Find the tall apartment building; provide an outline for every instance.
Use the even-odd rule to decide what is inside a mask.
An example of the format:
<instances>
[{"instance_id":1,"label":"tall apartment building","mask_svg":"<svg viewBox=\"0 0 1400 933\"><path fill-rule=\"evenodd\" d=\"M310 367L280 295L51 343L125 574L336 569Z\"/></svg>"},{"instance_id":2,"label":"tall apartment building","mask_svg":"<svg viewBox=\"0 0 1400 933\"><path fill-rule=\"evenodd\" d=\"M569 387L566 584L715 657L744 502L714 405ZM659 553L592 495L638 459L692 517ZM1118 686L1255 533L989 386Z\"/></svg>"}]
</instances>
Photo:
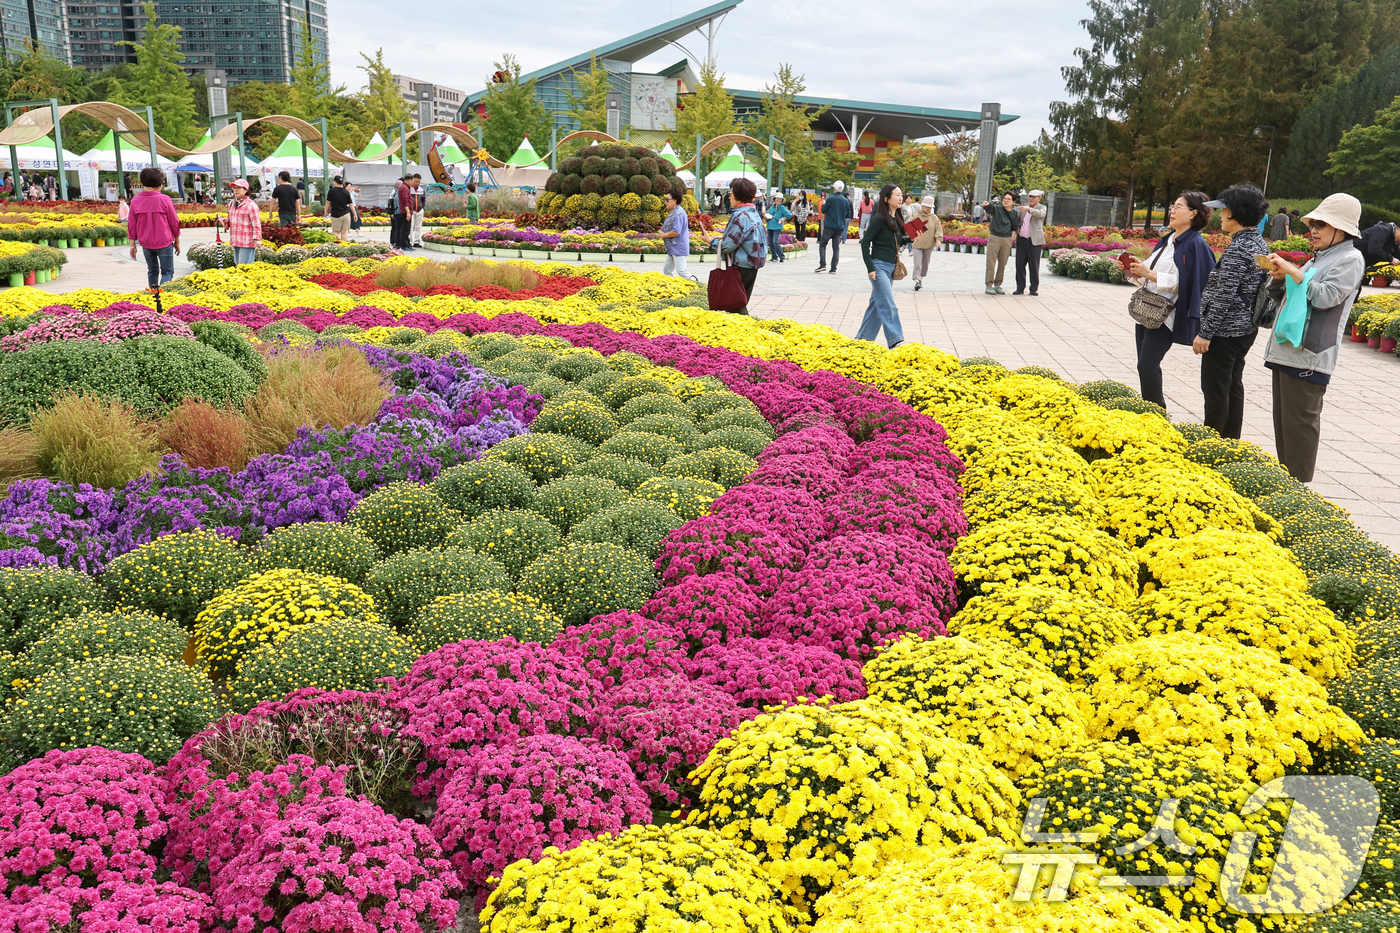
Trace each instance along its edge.
<instances>
[{"instance_id":1,"label":"tall apartment building","mask_svg":"<svg viewBox=\"0 0 1400 933\"><path fill-rule=\"evenodd\" d=\"M27 54L30 44L40 46L66 63L71 61L67 11L64 0L0 0L0 53L7 59L15 59Z\"/></svg>"},{"instance_id":2,"label":"tall apartment building","mask_svg":"<svg viewBox=\"0 0 1400 933\"><path fill-rule=\"evenodd\" d=\"M216 68L224 71L231 85L251 80L287 84L301 47L303 22L308 22L317 60L324 63L328 57L328 25L326 0L229 0L220 3L207 0L154 0L161 22L182 28L181 47L187 59L182 63L188 72L202 72ZM74 47L73 64L96 70L135 59L128 47L114 47L117 38L136 40L144 27L145 19L139 0L93 3L83 0L66 0L71 42ZM48 0L0 0L1 4L52 2Z\"/></svg>"},{"instance_id":3,"label":"tall apartment building","mask_svg":"<svg viewBox=\"0 0 1400 933\"><path fill-rule=\"evenodd\" d=\"M458 111L467 96L463 91L401 75L394 76L404 100L408 103L416 119L418 112L418 91L420 86L432 88L434 95L434 122L454 122Z\"/></svg>"}]
</instances>

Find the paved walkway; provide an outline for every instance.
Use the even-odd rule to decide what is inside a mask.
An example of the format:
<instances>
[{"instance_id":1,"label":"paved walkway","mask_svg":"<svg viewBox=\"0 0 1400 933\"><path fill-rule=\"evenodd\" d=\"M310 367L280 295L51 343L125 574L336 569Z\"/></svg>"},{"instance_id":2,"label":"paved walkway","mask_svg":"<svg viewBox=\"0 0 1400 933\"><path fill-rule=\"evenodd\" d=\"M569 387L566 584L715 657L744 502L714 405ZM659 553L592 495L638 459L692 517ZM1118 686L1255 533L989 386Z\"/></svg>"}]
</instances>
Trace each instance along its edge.
<instances>
[{"instance_id":1,"label":"paved walkway","mask_svg":"<svg viewBox=\"0 0 1400 933\"><path fill-rule=\"evenodd\" d=\"M1039 298L984 295L983 288L984 257L973 254L935 253L923 291L914 293L911 279L896 283L896 294L907 339L937 346L960 356L989 356L1012 368L1033 364L1047 366L1076 382L1109 378L1137 387L1132 324L1126 313L1128 287L1077 281L1045 274ZM1354 519L1381 543L1400 552L1400 436L1395 427L1394 401L1400 393L1400 359L1349 341L1343 346L1338 374L1327 395L1322 445L1314 489L1351 511ZM854 337L870 293L857 245L847 244L836 274L814 274L816 249L782 264L770 263L759 274L752 308L757 315L823 324ZM59 279L38 287L58 293L89 286L120 291L144 288L144 264L126 259L126 249L94 248L69 252L70 261ZM1175 347L1163 363L1166 400L1173 418L1200 421L1203 415L1198 360L1187 348ZM1269 376L1256 349L1246 372L1245 437L1273 451ZM199 229L181 235L185 245L214 239L212 230ZM695 263L691 271L703 281L709 265ZM183 259L177 261L177 276L193 270ZM651 270L650 264L627 265L629 269Z\"/></svg>"}]
</instances>

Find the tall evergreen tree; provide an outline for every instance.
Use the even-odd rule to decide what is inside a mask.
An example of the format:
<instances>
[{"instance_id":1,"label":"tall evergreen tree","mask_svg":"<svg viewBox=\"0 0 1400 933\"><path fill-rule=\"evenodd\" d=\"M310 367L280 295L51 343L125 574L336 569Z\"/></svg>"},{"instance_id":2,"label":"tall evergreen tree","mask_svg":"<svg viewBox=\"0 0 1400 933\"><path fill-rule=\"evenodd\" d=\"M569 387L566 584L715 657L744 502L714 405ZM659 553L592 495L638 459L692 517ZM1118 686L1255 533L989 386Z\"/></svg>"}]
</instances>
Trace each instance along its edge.
<instances>
[{"instance_id":1,"label":"tall evergreen tree","mask_svg":"<svg viewBox=\"0 0 1400 933\"><path fill-rule=\"evenodd\" d=\"M414 119L412 111L400 92L392 70L384 61L382 48L377 49L373 57L360 53L365 64L356 66L366 74L365 85L354 98L362 115L363 125L368 132L365 136L366 141L376 131L384 133L386 141L390 141L388 129L401 122L412 123ZM410 157L414 148L410 144Z\"/></svg>"},{"instance_id":2,"label":"tall evergreen tree","mask_svg":"<svg viewBox=\"0 0 1400 933\"><path fill-rule=\"evenodd\" d=\"M121 41L117 45L129 45L134 49L136 61L129 71L130 77L117 84L114 101L133 108L151 105L158 134L172 144L184 147L197 141L193 92L180 63L186 58L180 49L181 27L160 23L153 3L148 0L143 6L146 23L141 40L137 42Z\"/></svg>"},{"instance_id":3,"label":"tall evergreen tree","mask_svg":"<svg viewBox=\"0 0 1400 933\"><path fill-rule=\"evenodd\" d=\"M311 31L308 17L303 16L299 26L300 39L295 63L291 71L291 107L288 112L312 122L322 117L330 117L335 109L335 98L345 93L345 86L332 87L328 59L318 62L316 43Z\"/></svg>"},{"instance_id":4,"label":"tall evergreen tree","mask_svg":"<svg viewBox=\"0 0 1400 933\"><path fill-rule=\"evenodd\" d=\"M699 133L706 141L740 131L734 116L732 98L725 87L725 76L718 71L713 60L703 64L694 93L685 97L678 105L676 117L676 134L673 140L673 147L685 160L694 155L694 140Z\"/></svg>"},{"instance_id":5,"label":"tall evergreen tree","mask_svg":"<svg viewBox=\"0 0 1400 933\"><path fill-rule=\"evenodd\" d=\"M579 129L607 132L607 96L611 91L610 74L594 53L590 53L589 69L584 72L571 69L575 89L566 89L569 115L579 124Z\"/></svg>"},{"instance_id":6,"label":"tall evergreen tree","mask_svg":"<svg viewBox=\"0 0 1400 933\"><path fill-rule=\"evenodd\" d=\"M775 139L775 145L781 141L784 160L784 183L790 185L817 186L825 183L827 164L813 147L811 125L831 108L829 104L813 109L795 99L805 91L805 75L795 74L790 63L780 63L773 83L765 85L761 98L761 113L750 129L750 134L766 143L770 133Z\"/></svg>"},{"instance_id":7,"label":"tall evergreen tree","mask_svg":"<svg viewBox=\"0 0 1400 933\"><path fill-rule=\"evenodd\" d=\"M512 54L504 54L502 60L495 63L495 72L489 81L485 96L486 117L481 126L480 137L485 148L496 158L506 160L512 155L525 137L529 136L537 151L546 150L555 118L536 97L536 78L521 82L521 66ZM496 76L505 79L497 81Z\"/></svg>"}]
</instances>

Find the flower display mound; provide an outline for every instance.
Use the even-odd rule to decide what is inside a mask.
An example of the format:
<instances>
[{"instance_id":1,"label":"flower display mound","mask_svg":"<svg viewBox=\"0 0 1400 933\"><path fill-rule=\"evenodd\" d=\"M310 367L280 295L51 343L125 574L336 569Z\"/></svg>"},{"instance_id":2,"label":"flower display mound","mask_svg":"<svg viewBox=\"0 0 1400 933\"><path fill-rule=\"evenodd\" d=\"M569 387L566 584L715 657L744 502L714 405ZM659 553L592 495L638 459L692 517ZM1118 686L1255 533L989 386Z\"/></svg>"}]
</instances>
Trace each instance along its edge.
<instances>
[{"instance_id":1,"label":"flower display mound","mask_svg":"<svg viewBox=\"0 0 1400 933\"><path fill-rule=\"evenodd\" d=\"M356 619L331 619L295 628L276 644L264 644L251 651L239 662L236 676L229 680L226 687L232 707L244 712L261 702L278 699L297 690L315 688L332 691L377 689L381 680L403 675L420 654L413 644L388 626Z\"/></svg>"},{"instance_id":2,"label":"flower display mound","mask_svg":"<svg viewBox=\"0 0 1400 933\"><path fill-rule=\"evenodd\" d=\"M337 577L360 586L369 571L383 556L376 545L358 529L342 523L310 521L305 523L288 525L276 529L260 541L253 558L258 570L291 569Z\"/></svg>"},{"instance_id":3,"label":"flower display mound","mask_svg":"<svg viewBox=\"0 0 1400 933\"><path fill-rule=\"evenodd\" d=\"M168 831L161 862L177 882L207 893L218 885L222 871L242 849L255 843L259 835L270 825L300 807L346 794L345 779L339 768L318 764L310 756L292 752L284 762L262 771L222 773L195 749L186 749L166 767L164 776L167 783Z\"/></svg>"},{"instance_id":4,"label":"flower display mound","mask_svg":"<svg viewBox=\"0 0 1400 933\"><path fill-rule=\"evenodd\" d=\"M588 622L570 626L555 639L552 647L562 655L580 662L604 688L609 689L640 678L658 675L683 674L685 657L680 633L664 623L659 623L637 613L621 611L598 616Z\"/></svg>"},{"instance_id":5,"label":"flower display mound","mask_svg":"<svg viewBox=\"0 0 1400 933\"><path fill-rule=\"evenodd\" d=\"M872 700L901 705L928 718L949 736L980 748L986 757L1016 779L1047 757L1087 742L1085 711L1088 699L1064 683L1049 669L1017 648L1002 641L982 642L955 636L928 640L906 637L889 645L864 666L864 676Z\"/></svg>"},{"instance_id":6,"label":"flower display mound","mask_svg":"<svg viewBox=\"0 0 1400 933\"><path fill-rule=\"evenodd\" d=\"M114 657L122 655L144 655L173 661L181 659L188 642L188 633L168 619L138 610L121 609L113 612L85 612L81 615L60 621L16 659L12 673L13 681L33 681L52 669L96 657Z\"/></svg>"},{"instance_id":7,"label":"flower display mound","mask_svg":"<svg viewBox=\"0 0 1400 933\"><path fill-rule=\"evenodd\" d=\"M1328 686L1329 694L1334 702L1351 717L1369 736L1400 739L1400 713L1395 703L1400 696L1400 658L1387 657L1374 659L1351 670Z\"/></svg>"},{"instance_id":8,"label":"flower display mound","mask_svg":"<svg viewBox=\"0 0 1400 933\"><path fill-rule=\"evenodd\" d=\"M1310 582L1291 553L1267 535L1257 532L1207 530L1179 538L1157 538L1139 550L1143 588L1147 592L1167 584L1201 579L1221 573L1248 578L1262 584L1298 591L1307 591Z\"/></svg>"},{"instance_id":9,"label":"flower display mound","mask_svg":"<svg viewBox=\"0 0 1400 933\"><path fill-rule=\"evenodd\" d=\"M1247 577L1219 572L1203 579L1171 583L1140 597L1132 609L1137 625L1148 635L1185 630L1278 653L1281 659L1323 683L1345 674L1353 665L1355 634L1321 602L1301 590L1261 584Z\"/></svg>"},{"instance_id":10,"label":"flower display mound","mask_svg":"<svg viewBox=\"0 0 1400 933\"><path fill-rule=\"evenodd\" d=\"M104 930L159 929L177 933L199 933L209 927L211 904L206 896L174 883L130 882L109 880L90 888L63 888L44 892L28 900L13 899L0 905L0 930L75 930L81 933L97 933Z\"/></svg>"},{"instance_id":11,"label":"flower display mound","mask_svg":"<svg viewBox=\"0 0 1400 933\"><path fill-rule=\"evenodd\" d=\"M195 626L194 641L196 656L214 676L234 675L243 658L262 644L278 642L294 628L317 622L355 618L367 622L380 622L374 602L361 588L335 577L289 569L277 569L254 575L212 599L198 615Z\"/></svg>"},{"instance_id":12,"label":"flower display mound","mask_svg":"<svg viewBox=\"0 0 1400 933\"><path fill-rule=\"evenodd\" d=\"M508 637L495 641L465 641L448 644L419 658L394 687L392 701L408 714L404 735L420 742L436 770L423 767L416 793L439 792L464 754L488 743L507 743L521 737L544 734L588 736L597 715L599 686L580 662L534 643L520 643Z\"/></svg>"},{"instance_id":13,"label":"flower display mound","mask_svg":"<svg viewBox=\"0 0 1400 933\"><path fill-rule=\"evenodd\" d=\"M58 621L90 611L110 608L107 593L85 574L48 566L22 568L0 567L0 632L5 640L4 647L10 651L21 651L48 633Z\"/></svg>"},{"instance_id":14,"label":"flower display mound","mask_svg":"<svg viewBox=\"0 0 1400 933\"><path fill-rule=\"evenodd\" d=\"M198 614L216 594L232 588L254 573L254 566L247 553L237 542L214 530L199 529L164 535L118 557L109 564L102 578L111 596L119 603L171 618L192 628Z\"/></svg>"},{"instance_id":15,"label":"flower display mound","mask_svg":"<svg viewBox=\"0 0 1400 933\"><path fill-rule=\"evenodd\" d=\"M1029 899L1012 901L1011 895L1017 886L1019 867L1001 864L1007 846L992 839L957 845L921 848L893 861L872 877L859 875L820 900L814 933L862 933L869 930L898 929L938 929L953 924L969 929L993 929L1007 933L1033 933L1093 930L1105 933L1179 933L1182 927L1160 911L1141 905L1123 893L1099 887L1090 879L1076 874L1068 897L1061 902L1050 902L1039 887Z\"/></svg>"},{"instance_id":16,"label":"flower display mound","mask_svg":"<svg viewBox=\"0 0 1400 933\"><path fill-rule=\"evenodd\" d=\"M1218 866L1224 864L1236 831L1254 832L1259 843L1251 858L1244 883L1268 890L1277 913L1288 903L1325 903L1341 895L1341 880L1335 875L1287 872L1279 856L1284 845L1278 827L1289 822L1289 804L1277 798L1246 814L1242 811L1257 785L1229 774L1218 750L1178 745L1131 745L1108 741L1062 752L1019 782L1026 799L1044 799L1040 825L1056 832L1097 834L1082 847L1096 855L1107 876L1186 875L1194 878L1187 886L1129 885L1123 889L1132 899L1163 911L1197 929L1255 930L1254 921L1225 907L1217 882ZM1322 852L1333 844L1323 836L1321 821L1300 814L1294 831ZM1183 843L1188 837L1191 851L1185 852L1160 836L1144 846L1139 842L1147 828L1161 824L1167 818Z\"/></svg>"},{"instance_id":17,"label":"flower display mound","mask_svg":"<svg viewBox=\"0 0 1400 933\"><path fill-rule=\"evenodd\" d=\"M674 511L660 503L634 499L623 501L576 524L569 530L568 541L575 543L611 543L633 551L651 560L655 560L667 535L685 523Z\"/></svg>"},{"instance_id":18,"label":"flower display mound","mask_svg":"<svg viewBox=\"0 0 1400 933\"><path fill-rule=\"evenodd\" d=\"M714 686L733 696L740 706L752 709L791 705L805 699L829 698L839 703L865 698L866 690L859 664L825 648L788 643L779 640L737 637L702 649L686 662L687 671L697 682Z\"/></svg>"},{"instance_id":19,"label":"flower display mound","mask_svg":"<svg viewBox=\"0 0 1400 933\"><path fill-rule=\"evenodd\" d=\"M1010 518L1050 521L1068 518L1091 526L1100 526L1107 516L1093 488L1066 482L1022 480L1008 480L995 483L976 493L968 495L963 504L969 527L975 529L998 520Z\"/></svg>"},{"instance_id":20,"label":"flower display mound","mask_svg":"<svg viewBox=\"0 0 1400 933\"><path fill-rule=\"evenodd\" d=\"M765 600L746 583L733 574L713 573L702 576L685 576L673 585L662 587L641 608L640 613L648 618L671 626L681 633L692 653L714 645L721 645L753 634L763 611Z\"/></svg>"},{"instance_id":21,"label":"flower display mound","mask_svg":"<svg viewBox=\"0 0 1400 933\"><path fill-rule=\"evenodd\" d=\"M1002 587L1029 584L1055 586L1115 607L1126 608L1137 595L1138 563L1132 552L1119 541L1100 531L1069 519L1051 524L1022 519L1007 519L986 524L960 540L950 559L964 602L975 596L989 594Z\"/></svg>"},{"instance_id":22,"label":"flower display mound","mask_svg":"<svg viewBox=\"0 0 1400 933\"><path fill-rule=\"evenodd\" d=\"M468 640L487 641L510 637L522 642L536 642L548 646L563 628L563 621L532 597L495 590L483 590L440 596L420 611L412 623L403 630L404 637L413 643L420 652L430 652L449 643Z\"/></svg>"},{"instance_id":23,"label":"flower display mound","mask_svg":"<svg viewBox=\"0 0 1400 933\"><path fill-rule=\"evenodd\" d=\"M834 537L814 546L801 570L784 576L772 598L766 603L758 634L829 649L844 657L863 662L876 655L880 646L908 633L924 637L945 634L945 626L955 607L954 585L948 561L940 551L901 535L853 533Z\"/></svg>"},{"instance_id":24,"label":"flower display mound","mask_svg":"<svg viewBox=\"0 0 1400 933\"><path fill-rule=\"evenodd\" d=\"M517 588L521 594L535 598L560 616L566 625L580 624L599 614L640 609L654 591L655 585L651 564L640 554L612 543L567 543L561 547L545 554L524 569Z\"/></svg>"},{"instance_id":25,"label":"flower display mound","mask_svg":"<svg viewBox=\"0 0 1400 933\"><path fill-rule=\"evenodd\" d=\"M1143 634L1127 612L1054 586L1023 585L998 588L988 595L971 598L948 622L948 634L981 642L998 641L1013 644L1071 685L1083 686L1087 668L1109 646L1134 640Z\"/></svg>"},{"instance_id":26,"label":"flower display mound","mask_svg":"<svg viewBox=\"0 0 1400 933\"><path fill-rule=\"evenodd\" d=\"M547 847L565 851L605 833L615 835L633 825L651 822L649 800L621 755L594 742L559 736L530 736L507 746L487 745L463 760L440 795L430 828L468 892L476 892L478 908L485 905L489 878L499 878L506 867L520 859L537 860Z\"/></svg>"},{"instance_id":27,"label":"flower display mound","mask_svg":"<svg viewBox=\"0 0 1400 933\"><path fill-rule=\"evenodd\" d=\"M870 876L887 860L922 846L939 846L987 838L1014 840L1019 826L1022 797L1013 784L979 750L943 735L933 724L897 706L867 699L834 706L802 704L756 717L722 739L695 774L699 802L688 819L753 852L787 897L808 916L819 898L852 876Z\"/></svg>"},{"instance_id":28,"label":"flower display mound","mask_svg":"<svg viewBox=\"0 0 1400 933\"><path fill-rule=\"evenodd\" d=\"M1224 756L1226 767L1237 780L1267 781L1288 771L1307 770L1314 762L1312 748L1328 749L1361 741L1363 731L1338 707L1328 702L1327 692L1317 681L1290 666L1280 664L1276 653L1182 632L1156 636L1109 648L1088 670L1089 694L1096 707L1088 728L1092 736L1111 741L1124 737L1150 744L1166 743L1212 747Z\"/></svg>"},{"instance_id":29,"label":"flower display mound","mask_svg":"<svg viewBox=\"0 0 1400 933\"><path fill-rule=\"evenodd\" d=\"M662 584L674 584L688 577L722 573L735 577L761 597L771 597L787 574L800 570L805 562L805 554L790 542L780 526L762 524L731 515L711 515L699 518L670 533L662 543L657 560Z\"/></svg>"},{"instance_id":30,"label":"flower display mound","mask_svg":"<svg viewBox=\"0 0 1400 933\"><path fill-rule=\"evenodd\" d=\"M692 826L636 826L616 836L606 835L566 851L550 848L538 862L518 862L508 867L481 915L482 930L546 931L565 924L577 933L601 933L605 930L647 928L691 929L701 925L718 933L791 933L798 928L799 915L785 900L753 854L712 832ZM578 911L580 902L596 905L596 910Z\"/></svg>"},{"instance_id":31,"label":"flower display mound","mask_svg":"<svg viewBox=\"0 0 1400 933\"><path fill-rule=\"evenodd\" d=\"M7 895L13 900L37 895L44 890L66 887L95 887L101 880L151 881L157 864L147 850L167 833L162 809L164 793L151 763L143 757L101 748L88 747L64 751L55 750L21 765L0 778L0 797L6 810L0 820L0 868L7 880Z\"/></svg>"},{"instance_id":32,"label":"flower display mound","mask_svg":"<svg viewBox=\"0 0 1400 933\"><path fill-rule=\"evenodd\" d=\"M398 820L368 801L331 797L296 808L282 818L271 822L223 868L213 895L214 929L236 933L250 926L249 919L256 917L280 930L319 929L327 916L359 917L373 929L394 933L418 933L423 929L448 929L456 923L459 882L427 828L410 820Z\"/></svg>"},{"instance_id":33,"label":"flower display mound","mask_svg":"<svg viewBox=\"0 0 1400 933\"><path fill-rule=\"evenodd\" d=\"M400 629L413 621L421 610L439 597L456 593L490 590L510 590L512 583L510 575L501 563L480 553L460 547L417 548L397 553L372 567L365 580L365 590L387 623Z\"/></svg>"}]
</instances>

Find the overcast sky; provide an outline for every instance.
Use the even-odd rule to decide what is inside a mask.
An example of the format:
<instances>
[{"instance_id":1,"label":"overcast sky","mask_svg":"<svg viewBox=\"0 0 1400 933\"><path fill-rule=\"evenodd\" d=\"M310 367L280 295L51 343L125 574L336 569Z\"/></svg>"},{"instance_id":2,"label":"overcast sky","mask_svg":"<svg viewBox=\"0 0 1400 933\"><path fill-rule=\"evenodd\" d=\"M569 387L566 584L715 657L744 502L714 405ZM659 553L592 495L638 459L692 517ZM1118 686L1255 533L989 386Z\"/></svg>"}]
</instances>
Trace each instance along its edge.
<instances>
[{"instance_id":1,"label":"overcast sky","mask_svg":"<svg viewBox=\"0 0 1400 933\"><path fill-rule=\"evenodd\" d=\"M1001 128L999 150L1034 141L1047 125L1048 103L1064 97L1060 68L1073 62L1073 51L1088 39L1078 22L1088 14L1085 0L900 0L746 0L725 19L716 36L716 57L728 87L757 90L770 81L779 62L790 62L806 79L808 95L973 111L993 100L1020 119ZM434 10L373 0L329 0L331 66L334 81L356 91L364 82L359 53L383 48L386 62L398 73L470 92L480 90L501 53L514 53L526 73L708 6L695 0L547 0L482 4L447 4ZM638 72L675 63L681 53L668 51L636 66ZM698 57L706 54L700 34L681 42Z\"/></svg>"}]
</instances>

